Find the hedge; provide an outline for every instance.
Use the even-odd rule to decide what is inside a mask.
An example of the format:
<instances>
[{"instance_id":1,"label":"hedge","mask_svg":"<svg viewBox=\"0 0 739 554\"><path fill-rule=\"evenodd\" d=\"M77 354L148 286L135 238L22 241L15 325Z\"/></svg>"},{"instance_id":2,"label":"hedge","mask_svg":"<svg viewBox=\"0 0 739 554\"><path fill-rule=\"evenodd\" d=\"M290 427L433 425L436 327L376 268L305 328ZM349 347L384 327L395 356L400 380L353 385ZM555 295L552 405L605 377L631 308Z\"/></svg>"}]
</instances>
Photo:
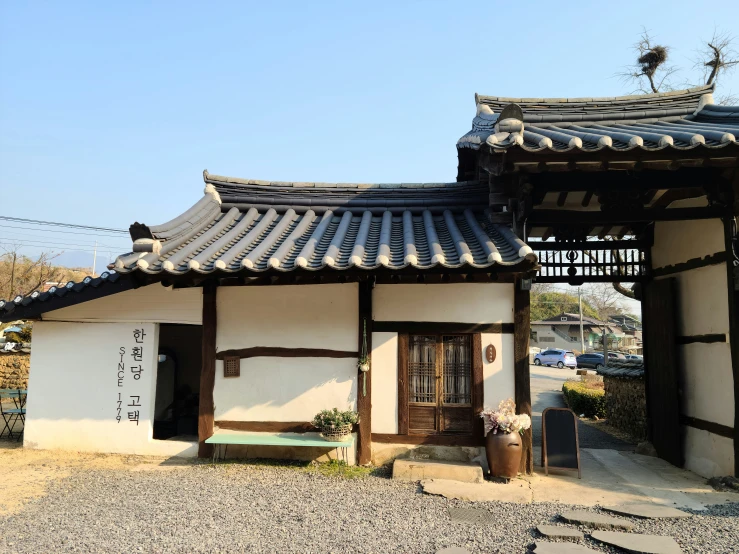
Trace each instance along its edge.
<instances>
[{"instance_id":1,"label":"hedge","mask_svg":"<svg viewBox=\"0 0 739 554\"><path fill-rule=\"evenodd\" d=\"M573 410L578 416L583 414L587 417L593 417L606 418L605 390L588 388L585 383L576 381L566 381L563 385L562 389L565 401L569 408Z\"/></svg>"}]
</instances>

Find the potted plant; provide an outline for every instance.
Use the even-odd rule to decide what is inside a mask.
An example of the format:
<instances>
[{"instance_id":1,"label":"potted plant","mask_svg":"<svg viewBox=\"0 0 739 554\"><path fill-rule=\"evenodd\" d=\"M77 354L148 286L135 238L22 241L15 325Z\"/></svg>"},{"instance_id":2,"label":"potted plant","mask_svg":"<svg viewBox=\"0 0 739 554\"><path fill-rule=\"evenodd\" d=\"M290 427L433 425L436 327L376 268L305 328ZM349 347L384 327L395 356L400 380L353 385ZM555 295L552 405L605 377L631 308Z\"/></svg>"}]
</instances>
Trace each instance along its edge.
<instances>
[{"instance_id":1,"label":"potted plant","mask_svg":"<svg viewBox=\"0 0 739 554\"><path fill-rule=\"evenodd\" d=\"M370 368L370 359L368 355L364 354L363 355L359 357L357 365L358 369L363 373L366 373Z\"/></svg>"},{"instance_id":2,"label":"potted plant","mask_svg":"<svg viewBox=\"0 0 739 554\"><path fill-rule=\"evenodd\" d=\"M480 413L484 423L486 438L486 453L490 474L495 477L510 479L517 476L522 454L522 445L521 434L531 427L531 419L527 414L515 414L515 404L512 398L500 402L497 409L487 409Z\"/></svg>"},{"instance_id":3,"label":"potted plant","mask_svg":"<svg viewBox=\"0 0 739 554\"><path fill-rule=\"evenodd\" d=\"M313 419L312 424L320 430L322 437L328 441L348 441L354 424L358 423L358 414L352 410L343 411L333 408L333 409L320 411Z\"/></svg>"}]
</instances>

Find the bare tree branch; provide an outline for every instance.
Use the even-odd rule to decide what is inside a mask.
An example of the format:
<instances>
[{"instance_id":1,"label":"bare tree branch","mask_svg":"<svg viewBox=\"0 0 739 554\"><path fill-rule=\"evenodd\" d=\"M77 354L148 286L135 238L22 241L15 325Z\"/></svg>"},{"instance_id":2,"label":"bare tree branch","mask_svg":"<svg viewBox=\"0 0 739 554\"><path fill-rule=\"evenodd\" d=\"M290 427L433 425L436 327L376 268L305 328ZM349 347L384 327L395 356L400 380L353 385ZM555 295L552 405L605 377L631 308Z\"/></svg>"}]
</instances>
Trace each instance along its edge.
<instances>
[{"instance_id":1,"label":"bare tree branch","mask_svg":"<svg viewBox=\"0 0 739 554\"><path fill-rule=\"evenodd\" d=\"M646 93L650 92L655 93L672 89L669 78L678 72L678 68L666 65L670 50L665 46L654 44L647 29L643 27L641 37L633 46L636 56L635 64L619 75L624 82L635 83L638 91Z\"/></svg>"},{"instance_id":2,"label":"bare tree branch","mask_svg":"<svg viewBox=\"0 0 739 554\"><path fill-rule=\"evenodd\" d=\"M0 257L0 299L10 299L18 295L27 295L43 287L48 281L57 282L64 280L78 280L84 276L84 271L61 267L54 265L53 260L61 253L42 252L36 259L21 254L21 247L12 245L1 250Z\"/></svg>"},{"instance_id":3,"label":"bare tree branch","mask_svg":"<svg viewBox=\"0 0 739 554\"><path fill-rule=\"evenodd\" d=\"M734 41L734 37L724 32L719 31L715 29L711 39L705 42L702 48L697 51L697 56L694 61L694 68L703 71L703 82L707 85L717 83L719 76L729 72L739 65L739 54L733 47Z\"/></svg>"}]
</instances>

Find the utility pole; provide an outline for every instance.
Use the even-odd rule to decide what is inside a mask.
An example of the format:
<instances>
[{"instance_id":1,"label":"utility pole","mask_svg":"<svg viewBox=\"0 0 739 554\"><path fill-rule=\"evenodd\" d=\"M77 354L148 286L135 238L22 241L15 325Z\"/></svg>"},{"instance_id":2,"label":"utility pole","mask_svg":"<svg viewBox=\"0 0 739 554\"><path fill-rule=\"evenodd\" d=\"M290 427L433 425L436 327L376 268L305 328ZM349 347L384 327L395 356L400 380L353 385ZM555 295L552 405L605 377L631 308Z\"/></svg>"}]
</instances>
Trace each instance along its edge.
<instances>
[{"instance_id":1,"label":"utility pole","mask_svg":"<svg viewBox=\"0 0 739 554\"><path fill-rule=\"evenodd\" d=\"M578 295L579 313L580 329L581 349L581 353L585 353L584 329L583 322L582 298L581 290L578 286Z\"/></svg>"},{"instance_id":2,"label":"utility pole","mask_svg":"<svg viewBox=\"0 0 739 554\"><path fill-rule=\"evenodd\" d=\"M96 255L97 257L97 241L95 241L95 243L93 255L93 260L91 276L95 278Z\"/></svg>"}]
</instances>

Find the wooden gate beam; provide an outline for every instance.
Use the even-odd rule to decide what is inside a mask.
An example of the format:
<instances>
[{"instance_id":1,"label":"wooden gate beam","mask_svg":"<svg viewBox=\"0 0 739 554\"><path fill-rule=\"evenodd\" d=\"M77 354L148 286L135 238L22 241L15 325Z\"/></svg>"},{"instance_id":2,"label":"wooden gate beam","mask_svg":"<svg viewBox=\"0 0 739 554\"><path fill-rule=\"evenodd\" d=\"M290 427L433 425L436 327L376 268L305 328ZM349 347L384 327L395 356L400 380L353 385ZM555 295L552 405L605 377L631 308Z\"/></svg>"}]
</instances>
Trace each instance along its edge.
<instances>
[{"instance_id":1,"label":"wooden gate beam","mask_svg":"<svg viewBox=\"0 0 739 554\"><path fill-rule=\"evenodd\" d=\"M202 365L200 379L199 411L198 420L198 438L199 442L198 457L210 457L213 453L213 445L203 442L214 434L214 393L216 353L217 312L216 303L216 284L208 281L203 288L202 321Z\"/></svg>"},{"instance_id":2,"label":"wooden gate beam","mask_svg":"<svg viewBox=\"0 0 739 554\"><path fill-rule=\"evenodd\" d=\"M522 281L518 279L515 284L514 301L514 378L516 411L520 414L532 415L531 403L529 359L530 321L530 290L521 290ZM523 433L523 453L519 472L526 474L533 474L532 428Z\"/></svg>"},{"instance_id":3,"label":"wooden gate beam","mask_svg":"<svg viewBox=\"0 0 739 554\"><path fill-rule=\"evenodd\" d=\"M649 209L629 211L622 210L616 211L582 211L561 209L541 210L532 210L526 222L528 226L533 227L566 226L581 226L585 225L596 226L612 225L616 226L634 223L650 223L654 221L677 221L703 219L716 219L727 215L727 209L719 207L702 207L697 208L675 208Z\"/></svg>"},{"instance_id":4,"label":"wooden gate beam","mask_svg":"<svg viewBox=\"0 0 739 554\"><path fill-rule=\"evenodd\" d=\"M734 466L734 476L739 475L739 326L737 308L737 296L734 284L733 227L734 217L723 219L725 241L726 257L729 330L729 335L733 381L734 399L734 423L733 432Z\"/></svg>"},{"instance_id":5,"label":"wooden gate beam","mask_svg":"<svg viewBox=\"0 0 739 554\"><path fill-rule=\"evenodd\" d=\"M371 400L372 382L372 365L371 361L372 345L372 296L373 284L372 279L358 282L358 355L361 356L366 324L367 353L370 359L370 370L365 373L357 369L358 380L357 393L357 409L359 414L358 451L358 462L361 466L371 463L371 428L372 404Z\"/></svg>"}]
</instances>

